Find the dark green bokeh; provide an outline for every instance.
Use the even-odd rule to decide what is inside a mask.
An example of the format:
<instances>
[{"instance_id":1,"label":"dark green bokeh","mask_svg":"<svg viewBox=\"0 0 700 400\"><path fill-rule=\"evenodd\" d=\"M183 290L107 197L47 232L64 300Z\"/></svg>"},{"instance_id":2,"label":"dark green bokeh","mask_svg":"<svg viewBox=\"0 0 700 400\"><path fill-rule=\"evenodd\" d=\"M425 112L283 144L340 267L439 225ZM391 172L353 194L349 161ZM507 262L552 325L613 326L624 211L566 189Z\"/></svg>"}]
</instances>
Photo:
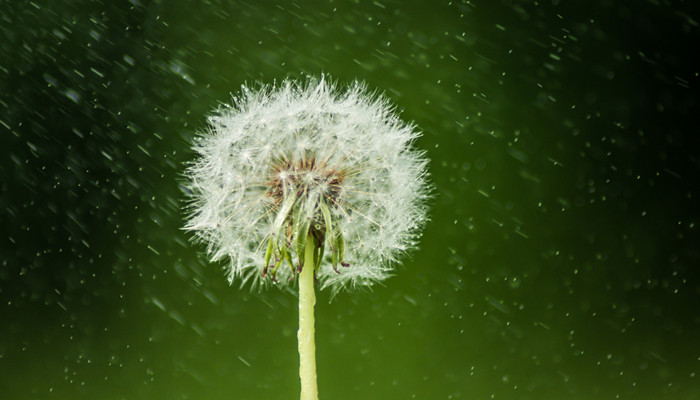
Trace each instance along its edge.
<instances>
[{"instance_id":1,"label":"dark green bokeh","mask_svg":"<svg viewBox=\"0 0 700 400\"><path fill-rule=\"evenodd\" d=\"M321 399L694 399L700 397L700 284L698 87L700 67L695 60L699 15L685 2L535 2L529 1L411 2L134 2L4 2L0 7L0 167L0 255L0 399L297 399L296 294L277 290L255 293L227 285L220 264L211 264L181 229L183 197L179 186L195 132L206 127L205 116L243 84L327 73L342 83L358 79L383 92L425 133L416 145L430 155L435 197L421 248L410 255L394 277L372 291L319 296L316 330Z\"/></svg>"}]
</instances>

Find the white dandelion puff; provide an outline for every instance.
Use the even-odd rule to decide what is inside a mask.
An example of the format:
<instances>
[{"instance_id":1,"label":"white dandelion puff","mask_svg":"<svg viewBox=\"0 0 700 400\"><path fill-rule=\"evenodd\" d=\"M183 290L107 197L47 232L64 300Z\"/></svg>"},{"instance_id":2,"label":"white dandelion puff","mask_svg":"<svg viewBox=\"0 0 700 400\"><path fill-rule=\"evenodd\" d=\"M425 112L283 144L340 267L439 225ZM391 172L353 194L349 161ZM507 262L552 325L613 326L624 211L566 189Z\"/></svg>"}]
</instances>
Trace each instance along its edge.
<instances>
[{"instance_id":1,"label":"white dandelion puff","mask_svg":"<svg viewBox=\"0 0 700 400\"><path fill-rule=\"evenodd\" d=\"M401 253L415 246L426 217L426 157L411 145L420 134L413 125L401 122L385 97L368 92L364 85L356 82L344 91L339 91L322 77L303 84L288 80L276 85L252 89L244 86L232 104L221 107L209 119L209 129L197 138L195 148L199 156L186 172L191 201L186 229L194 232L196 239L206 244L211 260L229 259L228 277L230 281L288 284L303 264L304 243L308 234L316 241L316 279L322 288L340 289L372 284L389 276Z\"/></svg>"}]
</instances>

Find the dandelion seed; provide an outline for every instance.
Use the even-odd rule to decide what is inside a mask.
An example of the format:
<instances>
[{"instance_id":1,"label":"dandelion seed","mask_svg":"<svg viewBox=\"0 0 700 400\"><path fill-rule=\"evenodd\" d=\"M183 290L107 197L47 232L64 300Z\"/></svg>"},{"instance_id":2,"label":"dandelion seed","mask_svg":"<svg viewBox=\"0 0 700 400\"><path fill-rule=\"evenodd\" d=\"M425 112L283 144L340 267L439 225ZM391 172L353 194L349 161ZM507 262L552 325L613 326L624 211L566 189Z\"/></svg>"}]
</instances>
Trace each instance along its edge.
<instances>
[{"instance_id":1,"label":"dandelion seed","mask_svg":"<svg viewBox=\"0 0 700 400\"><path fill-rule=\"evenodd\" d=\"M413 126L400 121L384 97L368 93L364 85L356 83L341 93L323 77L302 84L287 80L276 86L264 86L256 90L244 87L231 106L223 106L209 118L210 128L197 139L195 147L200 157L187 169L191 202L186 229L194 232L196 240L205 243L212 260L229 259L228 281L252 282L254 286L291 284L298 275L300 323L298 334L302 399L317 399L314 333L315 282L333 291L370 285L389 276L401 253L415 246L426 219L426 158L411 146L419 134Z\"/></svg>"}]
</instances>

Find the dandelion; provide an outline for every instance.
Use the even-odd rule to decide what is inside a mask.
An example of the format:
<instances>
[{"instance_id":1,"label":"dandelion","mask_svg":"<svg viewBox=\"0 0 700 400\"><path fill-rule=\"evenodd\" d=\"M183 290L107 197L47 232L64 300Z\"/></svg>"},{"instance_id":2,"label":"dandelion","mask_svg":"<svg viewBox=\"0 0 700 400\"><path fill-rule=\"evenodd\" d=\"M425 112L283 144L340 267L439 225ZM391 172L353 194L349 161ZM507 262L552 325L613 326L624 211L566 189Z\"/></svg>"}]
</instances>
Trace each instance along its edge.
<instances>
[{"instance_id":1,"label":"dandelion","mask_svg":"<svg viewBox=\"0 0 700 400\"><path fill-rule=\"evenodd\" d=\"M401 253L415 246L426 217L426 158L411 146L419 135L414 126L402 122L384 97L369 93L364 85L356 82L341 92L323 77L318 79L310 78L306 84L286 80L280 84L253 89L244 86L231 105L223 106L209 118L210 128L198 137L194 146L200 157L187 169L191 202L186 229L193 231L197 240L205 243L212 260L229 259L228 279L257 286L291 285L298 276L300 309L299 349L302 399L317 399L316 386L313 309L315 301L315 284L334 292L370 285L389 276Z\"/></svg>"}]
</instances>

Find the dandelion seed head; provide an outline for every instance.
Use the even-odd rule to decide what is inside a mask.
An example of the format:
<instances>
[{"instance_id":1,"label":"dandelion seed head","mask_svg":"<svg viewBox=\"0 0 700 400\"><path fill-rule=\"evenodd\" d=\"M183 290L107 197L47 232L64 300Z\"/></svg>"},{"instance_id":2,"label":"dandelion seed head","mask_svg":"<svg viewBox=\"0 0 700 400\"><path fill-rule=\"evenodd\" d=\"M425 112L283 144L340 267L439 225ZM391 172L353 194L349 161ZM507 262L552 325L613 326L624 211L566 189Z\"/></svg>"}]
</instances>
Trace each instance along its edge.
<instances>
[{"instance_id":1,"label":"dandelion seed head","mask_svg":"<svg viewBox=\"0 0 700 400\"><path fill-rule=\"evenodd\" d=\"M323 77L302 83L286 80L278 85L264 86L256 89L243 86L239 96L233 98L233 104L220 107L209 119L209 129L201 133L195 143L198 157L186 172L190 202L186 228L194 233L195 239L206 244L211 260L229 259L228 280L264 285L271 281L264 277L274 271L273 279L280 285L286 284L295 273L299 247L295 247L300 231L312 235L325 250L316 274L321 286L337 290L369 285L389 277L401 253L415 247L426 218L426 203L428 192L425 156L411 146L419 134L415 127L399 120L393 108L384 97L368 92L364 85L356 82L342 92Z\"/></svg>"}]
</instances>

